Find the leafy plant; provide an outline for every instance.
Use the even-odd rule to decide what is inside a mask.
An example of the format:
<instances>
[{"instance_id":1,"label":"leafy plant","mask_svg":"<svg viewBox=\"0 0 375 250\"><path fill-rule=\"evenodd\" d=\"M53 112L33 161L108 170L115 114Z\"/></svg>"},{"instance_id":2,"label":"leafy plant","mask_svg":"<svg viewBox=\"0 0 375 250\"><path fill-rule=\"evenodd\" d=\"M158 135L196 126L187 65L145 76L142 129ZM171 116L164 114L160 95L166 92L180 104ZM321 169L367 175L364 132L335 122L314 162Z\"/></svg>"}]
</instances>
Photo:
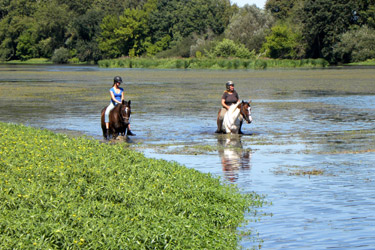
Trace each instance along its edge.
<instances>
[{"instance_id":1,"label":"leafy plant","mask_svg":"<svg viewBox=\"0 0 375 250\"><path fill-rule=\"evenodd\" d=\"M130 150L120 144L111 145L84 138L68 138L67 136L20 125L0 123L0 240L3 249L195 249L236 249L239 238L237 228L244 220L244 212L253 211L263 203L262 198L255 194L241 195L235 186L224 184L218 178L181 166L176 163L146 158L142 154Z\"/></svg>"},{"instance_id":2,"label":"leafy plant","mask_svg":"<svg viewBox=\"0 0 375 250\"><path fill-rule=\"evenodd\" d=\"M219 42L210 52L206 52L209 57L222 57L226 58L230 57L247 58L247 59L256 57L255 56L255 51L250 52L243 44L237 44L233 41L229 39L223 39L223 41Z\"/></svg>"},{"instance_id":3,"label":"leafy plant","mask_svg":"<svg viewBox=\"0 0 375 250\"><path fill-rule=\"evenodd\" d=\"M63 64L68 63L68 62L71 57L69 50L66 48L62 48L64 47L55 50L51 59L52 62L58 64Z\"/></svg>"}]
</instances>

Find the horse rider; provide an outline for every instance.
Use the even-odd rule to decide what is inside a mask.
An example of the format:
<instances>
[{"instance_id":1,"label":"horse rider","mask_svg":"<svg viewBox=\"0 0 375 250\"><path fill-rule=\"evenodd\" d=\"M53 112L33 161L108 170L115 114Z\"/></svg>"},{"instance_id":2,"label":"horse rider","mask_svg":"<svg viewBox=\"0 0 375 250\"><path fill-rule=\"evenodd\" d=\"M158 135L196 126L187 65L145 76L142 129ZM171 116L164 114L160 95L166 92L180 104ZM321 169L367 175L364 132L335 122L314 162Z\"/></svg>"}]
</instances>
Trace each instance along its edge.
<instances>
[{"instance_id":1,"label":"horse rider","mask_svg":"<svg viewBox=\"0 0 375 250\"><path fill-rule=\"evenodd\" d=\"M219 112L217 120L217 129L214 133L223 133L222 131L222 127L223 121L225 114L231 105L238 103L239 99L239 95L238 94L234 89L234 84L231 80L226 83L226 90L223 94L221 100L222 107ZM241 114L239 118L240 122L239 134L243 134L241 130L243 119L243 118Z\"/></svg>"},{"instance_id":2,"label":"horse rider","mask_svg":"<svg viewBox=\"0 0 375 250\"><path fill-rule=\"evenodd\" d=\"M124 99L124 92L123 88L120 87L121 83L123 82L121 77L120 76L116 76L115 78L114 76L114 82L112 88L111 87L110 92L111 100L109 105L106 109L105 114L105 121L107 132L108 135L109 125L109 114L112 109L118 104L121 104ZM136 135L130 131L130 124L128 124L127 135L134 136Z\"/></svg>"}]
</instances>

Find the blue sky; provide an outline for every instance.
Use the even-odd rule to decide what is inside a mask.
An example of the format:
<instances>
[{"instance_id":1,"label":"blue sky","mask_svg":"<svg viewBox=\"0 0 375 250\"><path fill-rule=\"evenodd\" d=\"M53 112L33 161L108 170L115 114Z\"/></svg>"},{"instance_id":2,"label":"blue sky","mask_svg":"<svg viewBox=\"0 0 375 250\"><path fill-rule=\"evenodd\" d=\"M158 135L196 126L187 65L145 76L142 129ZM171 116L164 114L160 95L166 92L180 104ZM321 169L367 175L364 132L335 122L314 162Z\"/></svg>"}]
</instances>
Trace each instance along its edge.
<instances>
[{"instance_id":1,"label":"blue sky","mask_svg":"<svg viewBox=\"0 0 375 250\"><path fill-rule=\"evenodd\" d=\"M257 7L261 8L264 8L264 6L266 2L266 0L231 0L232 3L236 3L238 6L242 7L246 4L253 5L254 3Z\"/></svg>"}]
</instances>

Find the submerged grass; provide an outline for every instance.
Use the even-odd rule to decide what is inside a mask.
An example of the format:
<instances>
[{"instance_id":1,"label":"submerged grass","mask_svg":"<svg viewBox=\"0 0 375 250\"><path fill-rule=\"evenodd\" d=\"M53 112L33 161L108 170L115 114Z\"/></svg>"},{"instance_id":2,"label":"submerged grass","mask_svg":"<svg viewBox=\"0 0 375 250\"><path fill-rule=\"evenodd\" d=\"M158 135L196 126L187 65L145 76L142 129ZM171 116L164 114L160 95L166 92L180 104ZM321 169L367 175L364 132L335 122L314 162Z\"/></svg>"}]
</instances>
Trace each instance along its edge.
<instances>
[{"instance_id":1,"label":"submerged grass","mask_svg":"<svg viewBox=\"0 0 375 250\"><path fill-rule=\"evenodd\" d=\"M288 165L284 166L281 166L273 172L278 175L284 174L290 176L318 176L323 175L326 173L324 171L320 169L298 166L292 165L294 166Z\"/></svg>"},{"instance_id":2,"label":"submerged grass","mask_svg":"<svg viewBox=\"0 0 375 250\"><path fill-rule=\"evenodd\" d=\"M98 62L99 67L108 68L148 68L171 69L255 69L278 68L297 68L301 67L306 68L321 67L325 67L329 66L329 63L323 59L304 59L300 60L274 59L236 59L214 58L215 59L207 58L131 58L120 58L116 59L102 60Z\"/></svg>"},{"instance_id":3,"label":"submerged grass","mask_svg":"<svg viewBox=\"0 0 375 250\"><path fill-rule=\"evenodd\" d=\"M182 166L176 163L146 158L143 154L124 148L121 144L111 145L81 137L73 139L63 135L19 125L0 123L0 240L4 249L75 249L79 248L90 249L234 249L238 247L238 227L244 220L244 213L262 205L263 199L255 194L241 195L235 186L224 184L219 179Z\"/></svg>"}]
</instances>

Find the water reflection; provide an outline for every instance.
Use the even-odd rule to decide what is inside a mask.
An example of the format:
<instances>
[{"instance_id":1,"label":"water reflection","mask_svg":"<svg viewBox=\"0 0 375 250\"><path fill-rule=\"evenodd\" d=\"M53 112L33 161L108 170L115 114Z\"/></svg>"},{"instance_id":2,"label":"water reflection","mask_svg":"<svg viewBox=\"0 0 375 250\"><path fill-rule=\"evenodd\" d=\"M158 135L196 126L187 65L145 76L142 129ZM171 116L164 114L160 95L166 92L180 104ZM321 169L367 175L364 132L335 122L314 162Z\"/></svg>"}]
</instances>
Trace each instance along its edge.
<instances>
[{"instance_id":1,"label":"water reflection","mask_svg":"<svg viewBox=\"0 0 375 250\"><path fill-rule=\"evenodd\" d=\"M251 149L244 149L241 141L241 137L237 135L226 135L218 137L218 142L219 148L218 152L220 157L225 179L231 182L236 182L238 179L240 171L246 170L250 170L251 166L250 164L251 154Z\"/></svg>"}]
</instances>

